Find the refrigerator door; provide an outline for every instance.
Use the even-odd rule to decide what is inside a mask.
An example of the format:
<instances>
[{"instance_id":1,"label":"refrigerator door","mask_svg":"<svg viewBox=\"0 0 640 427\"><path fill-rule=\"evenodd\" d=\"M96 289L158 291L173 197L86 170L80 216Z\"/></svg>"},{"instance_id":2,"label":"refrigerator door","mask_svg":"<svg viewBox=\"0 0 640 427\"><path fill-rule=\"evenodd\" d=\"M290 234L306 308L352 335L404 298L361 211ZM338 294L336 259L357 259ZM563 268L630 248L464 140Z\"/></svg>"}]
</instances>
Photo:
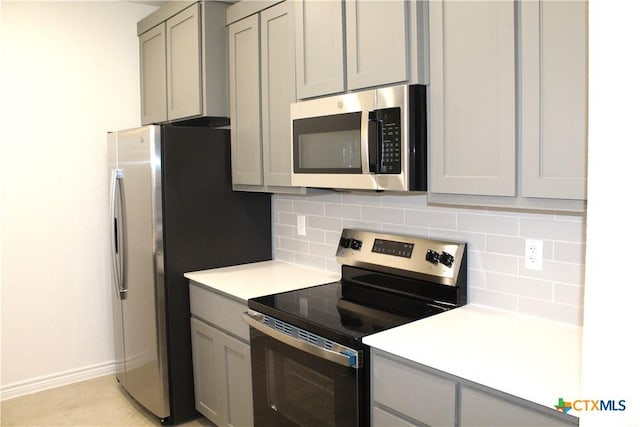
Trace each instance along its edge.
<instances>
[{"instance_id":1,"label":"refrigerator door","mask_svg":"<svg viewBox=\"0 0 640 427\"><path fill-rule=\"evenodd\" d=\"M116 184L116 202L121 197L121 202L115 204L121 206L122 216L119 221L123 226L123 238L119 252L124 254L122 263L123 279L118 293L124 297L121 301L123 325L124 362L126 374L125 390L141 404L160 418L165 418L170 415L168 389L165 313L162 241L162 214L160 156L160 127L148 126L143 128L121 131L117 135L117 149L118 166L115 179Z\"/></svg>"},{"instance_id":2,"label":"refrigerator door","mask_svg":"<svg viewBox=\"0 0 640 427\"><path fill-rule=\"evenodd\" d=\"M126 389L126 379L124 345L124 329L122 313L122 295L120 288L124 281L124 269L123 238L124 234L122 204L120 183L118 179L117 148L118 134L112 131L108 136L108 165L111 176L109 204L110 212L109 230L110 236L110 253L112 272L111 282L112 286L112 304L113 310L114 332L116 379Z\"/></svg>"}]
</instances>

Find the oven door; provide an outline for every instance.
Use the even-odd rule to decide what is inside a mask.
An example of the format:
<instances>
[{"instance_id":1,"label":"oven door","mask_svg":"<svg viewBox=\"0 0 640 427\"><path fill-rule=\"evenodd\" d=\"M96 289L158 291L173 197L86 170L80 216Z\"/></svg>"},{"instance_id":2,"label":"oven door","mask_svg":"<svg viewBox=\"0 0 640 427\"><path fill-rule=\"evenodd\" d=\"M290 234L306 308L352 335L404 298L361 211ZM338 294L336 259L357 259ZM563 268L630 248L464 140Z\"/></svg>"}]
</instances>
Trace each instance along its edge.
<instances>
[{"instance_id":1,"label":"oven door","mask_svg":"<svg viewBox=\"0 0 640 427\"><path fill-rule=\"evenodd\" d=\"M342 426L346 427L365 426L365 370L357 366L349 367L332 352L325 354L317 347L265 326L260 322L245 315L245 321L250 324L251 363L252 369L254 423L256 427L312 426L317 427ZM303 344L291 343L292 338Z\"/></svg>"}]
</instances>

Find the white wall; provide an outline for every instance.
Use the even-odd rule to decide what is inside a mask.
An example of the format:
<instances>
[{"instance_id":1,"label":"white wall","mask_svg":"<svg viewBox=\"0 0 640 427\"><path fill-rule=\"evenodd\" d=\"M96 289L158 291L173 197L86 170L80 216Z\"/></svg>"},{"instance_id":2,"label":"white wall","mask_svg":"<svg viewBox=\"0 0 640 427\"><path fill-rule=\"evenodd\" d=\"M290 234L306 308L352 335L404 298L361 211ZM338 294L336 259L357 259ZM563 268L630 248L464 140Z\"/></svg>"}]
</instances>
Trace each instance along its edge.
<instances>
[{"instance_id":1,"label":"white wall","mask_svg":"<svg viewBox=\"0 0 640 427\"><path fill-rule=\"evenodd\" d=\"M583 358L582 363L583 399L626 400L626 410L622 412L591 412L581 419L581 426L640 426L640 350L638 344L640 317L640 281L638 277L638 244L640 240L640 218L638 214L638 166L640 162L640 138L638 128L640 113L640 60L638 55L640 3L634 0L591 0L589 14L590 36L589 106L590 112L589 139L589 164L587 236L587 259L584 310ZM572 398L565 395L565 401Z\"/></svg>"},{"instance_id":2,"label":"white wall","mask_svg":"<svg viewBox=\"0 0 640 427\"><path fill-rule=\"evenodd\" d=\"M8 2L2 1L2 134L0 159L2 191L1 247L2 399L30 391L112 371L114 359L108 270L107 215L106 131L139 126L139 85L136 22L157 8L144 5L122 2Z\"/></svg>"}]
</instances>

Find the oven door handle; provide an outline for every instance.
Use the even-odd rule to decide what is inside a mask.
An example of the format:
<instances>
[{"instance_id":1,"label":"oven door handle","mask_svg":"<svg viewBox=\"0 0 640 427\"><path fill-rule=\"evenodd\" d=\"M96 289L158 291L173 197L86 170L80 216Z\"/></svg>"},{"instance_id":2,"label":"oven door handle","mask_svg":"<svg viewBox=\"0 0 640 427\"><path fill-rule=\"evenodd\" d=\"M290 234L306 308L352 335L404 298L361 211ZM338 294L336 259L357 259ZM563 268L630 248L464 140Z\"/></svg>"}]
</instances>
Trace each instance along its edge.
<instances>
[{"instance_id":1,"label":"oven door handle","mask_svg":"<svg viewBox=\"0 0 640 427\"><path fill-rule=\"evenodd\" d=\"M336 344L338 351L329 350L309 343L273 329L262 322L264 317L261 313L253 312L245 312L242 316L244 322L253 328L278 341L302 351L325 360L347 367L359 369L359 355L355 350Z\"/></svg>"}]
</instances>

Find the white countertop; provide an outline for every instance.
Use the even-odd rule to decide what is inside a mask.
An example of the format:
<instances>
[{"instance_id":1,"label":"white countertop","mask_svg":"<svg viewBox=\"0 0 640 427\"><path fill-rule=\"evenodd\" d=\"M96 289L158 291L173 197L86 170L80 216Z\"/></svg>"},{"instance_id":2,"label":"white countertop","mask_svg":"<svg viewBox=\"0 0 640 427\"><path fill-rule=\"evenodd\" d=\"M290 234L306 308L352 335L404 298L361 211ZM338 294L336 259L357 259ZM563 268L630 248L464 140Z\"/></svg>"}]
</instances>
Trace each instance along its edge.
<instances>
[{"instance_id":1,"label":"white countertop","mask_svg":"<svg viewBox=\"0 0 640 427\"><path fill-rule=\"evenodd\" d=\"M187 273L183 274L188 279L213 290L239 300L246 301L251 298L332 282L340 279L340 274L278 261L265 261Z\"/></svg>"},{"instance_id":2,"label":"white countertop","mask_svg":"<svg viewBox=\"0 0 640 427\"><path fill-rule=\"evenodd\" d=\"M580 387L582 328L474 304L470 304L438 315L366 337L364 343L381 350L439 370L551 408L557 403L559 397L570 399L580 395Z\"/></svg>"}]
</instances>

